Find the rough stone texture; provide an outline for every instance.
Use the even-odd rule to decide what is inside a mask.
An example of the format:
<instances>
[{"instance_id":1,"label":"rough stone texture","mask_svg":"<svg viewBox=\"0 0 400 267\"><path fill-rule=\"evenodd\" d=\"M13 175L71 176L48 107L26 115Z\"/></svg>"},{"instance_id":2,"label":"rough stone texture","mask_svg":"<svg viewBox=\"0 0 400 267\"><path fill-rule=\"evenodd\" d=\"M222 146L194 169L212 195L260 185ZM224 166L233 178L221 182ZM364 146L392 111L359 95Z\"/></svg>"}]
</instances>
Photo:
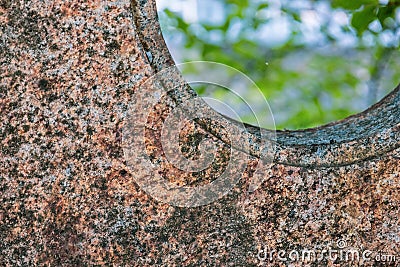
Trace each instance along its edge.
<instances>
[{"instance_id":1,"label":"rough stone texture","mask_svg":"<svg viewBox=\"0 0 400 267\"><path fill-rule=\"evenodd\" d=\"M144 266L285 266L290 264L279 260L261 262L257 256L262 248L290 250L335 248L340 240L357 249L396 255L398 261L384 264L398 267L400 260L400 138L399 89L369 110L343 121L319 128L294 132L278 132L275 140L277 149L274 162L263 167L263 152L254 145L250 151L251 157L240 181L226 196L211 204L194 208L176 207L157 201L144 192L135 182L136 173L128 167L123 155L122 134L128 108L143 83L151 76L173 65L159 29L153 1L60 1L1 1L0 6L0 224L0 266L87 266L91 265ZM182 137L187 157L196 157L196 139L207 135L217 143L222 158L231 145L222 130L206 120L199 120L188 126ZM182 84L178 73L160 79L166 87L171 88L170 99L160 103L148 122L156 126L175 104L194 95L186 85L175 88L174 84ZM166 178L177 184L193 185L212 182L224 166L223 159L212 169L196 175L177 173L167 164L156 165ZM149 127L147 150L154 162L163 155L158 142L159 127ZM379 262L345 262L337 260L308 263L312 266L382 266ZM249 194L248 189L253 173L259 171L265 180L255 192ZM250 127L245 138L259 144L258 130ZM292 266L304 266L303 262L294 262Z\"/></svg>"}]
</instances>

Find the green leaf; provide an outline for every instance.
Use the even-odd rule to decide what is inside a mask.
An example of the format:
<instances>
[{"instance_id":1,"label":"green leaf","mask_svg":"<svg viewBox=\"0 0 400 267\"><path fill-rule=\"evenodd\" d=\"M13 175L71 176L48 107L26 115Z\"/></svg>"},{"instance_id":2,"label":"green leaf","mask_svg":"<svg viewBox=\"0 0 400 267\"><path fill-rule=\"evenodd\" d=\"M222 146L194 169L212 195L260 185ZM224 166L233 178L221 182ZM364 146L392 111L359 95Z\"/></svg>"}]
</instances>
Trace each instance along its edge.
<instances>
[{"instance_id":1,"label":"green leaf","mask_svg":"<svg viewBox=\"0 0 400 267\"><path fill-rule=\"evenodd\" d=\"M257 10L258 11L268 8L269 4L267 3L262 3L258 5Z\"/></svg>"},{"instance_id":2,"label":"green leaf","mask_svg":"<svg viewBox=\"0 0 400 267\"><path fill-rule=\"evenodd\" d=\"M392 17L392 19L395 15L396 6L394 5L388 5L386 6L380 7L378 11L377 16L379 20L380 24L381 22L382 27L385 27L385 20L390 17Z\"/></svg>"},{"instance_id":3,"label":"green leaf","mask_svg":"<svg viewBox=\"0 0 400 267\"><path fill-rule=\"evenodd\" d=\"M248 40L240 40L240 41L233 44L232 46L235 52L247 58L252 59L257 58L257 53L258 47L256 43Z\"/></svg>"},{"instance_id":4,"label":"green leaf","mask_svg":"<svg viewBox=\"0 0 400 267\"><path fill-rule=\"evenodd\" d=\"M234 4L238 6L239 8L244 9L249 6L249 1L247 0L227 0L227 3L232 4Z\"/></svg>"},{"instance_id":5,"label":"green leaf","mask_svg":"<svg viewBox=\"0 0 400 267\"><path fill-rule=\"evenodd\" d=\"M352 17L351 24L356 30L358 35L360 36L367 29L369 24L377 18L376 13L377 7L373 5L368 5L370 6L365 6L363 10L354 13Z\"/></svg>"},{"instance_id":6,"label":"green leaf","mask_svg":"<svg viewBox=\"0 0 400 267\"><path fill-rule=\"evenodd\" d=\"M331 5L334 8L343 8L349 10L355 10L359 9L362 5L376 5L380 2L377 0L332 0Z\"/></svg>"}]
</instances>

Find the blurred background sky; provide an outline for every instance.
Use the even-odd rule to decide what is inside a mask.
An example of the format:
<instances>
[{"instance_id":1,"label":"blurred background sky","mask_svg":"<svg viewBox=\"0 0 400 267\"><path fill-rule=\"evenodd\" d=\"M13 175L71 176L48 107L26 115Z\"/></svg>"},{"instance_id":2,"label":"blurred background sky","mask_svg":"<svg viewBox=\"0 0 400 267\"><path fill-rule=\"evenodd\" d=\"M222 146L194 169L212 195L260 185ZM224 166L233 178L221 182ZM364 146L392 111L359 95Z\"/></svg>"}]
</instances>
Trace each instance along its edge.
<instances>
[{"instance_id":1,"label":"blurred background sky","mask_svg":"<svg viewBox=\"0 0 400 267\"><path fill-rule=\"evenodd\" d=\"M168 47L176 63L204 60L224 63L248 75L258 86L270 105L278 129L298 129L312 127L343 118L363 110L379 100L392 90L400 81L400 5L398 1L376 0L359 0L355 1L343 0L322 1L304 0L273 0L269 1L253 0L157 0L159 14L162 31ZM238 100L229 90L204 85L192 85L200 95L214 98L234 105L242 120L252 124L257 124L243 101ZM251 103L257 116L263 116L265 107L255 88L247 87L244 82L238 93ZM213 75L220 75L223 70L210 67L201 70ZM181 72L188 77L195 75L197 70L185 67ZM236 73L232 73L228 83L241 83ZM260 122L263 127L274 127L269 123Z\"/></svg>"}]
</instances>

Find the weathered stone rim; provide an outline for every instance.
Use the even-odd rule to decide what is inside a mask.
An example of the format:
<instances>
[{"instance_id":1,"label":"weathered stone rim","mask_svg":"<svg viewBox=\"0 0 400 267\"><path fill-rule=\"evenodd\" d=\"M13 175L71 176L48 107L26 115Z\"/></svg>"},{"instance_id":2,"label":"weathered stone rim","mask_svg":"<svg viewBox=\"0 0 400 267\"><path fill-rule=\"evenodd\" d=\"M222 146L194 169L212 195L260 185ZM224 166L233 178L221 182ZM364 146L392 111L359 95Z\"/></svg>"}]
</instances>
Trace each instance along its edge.
<instances>
[{"instance_id":1,"label":"weathered stone rim","mask_svg":"<svg viewBox=\"0 0 400 267\"><path fill-rule=\"evenodd\" d=\"M288 131L277 131L275 141L277 146L275 162L284 165L320 168L350 165L384 155L389 152L400 147L400 83L392 92L379 102L362 112L322 126L302 130ZM132 7L136 30L141 46L142 51L154 73L158 73L165 68L171 68L175 65L161 32L157 14L155 0L132 0ZM249 125L249 138L254 143L260 142L257 134L258 129ZM195 95L194 91L188 85L175 90L176 94ZM213 129L204 125L200 125L212 134L227 142L218 132L218 129ZM250 154L258 158L263 159L265 155L261 152L255 149L250 151ZM173 79L183 79L177 69ZM170 94L175 101L179 101L179 97L174 98L174 94Z\"/></svg>"}]
</instances>

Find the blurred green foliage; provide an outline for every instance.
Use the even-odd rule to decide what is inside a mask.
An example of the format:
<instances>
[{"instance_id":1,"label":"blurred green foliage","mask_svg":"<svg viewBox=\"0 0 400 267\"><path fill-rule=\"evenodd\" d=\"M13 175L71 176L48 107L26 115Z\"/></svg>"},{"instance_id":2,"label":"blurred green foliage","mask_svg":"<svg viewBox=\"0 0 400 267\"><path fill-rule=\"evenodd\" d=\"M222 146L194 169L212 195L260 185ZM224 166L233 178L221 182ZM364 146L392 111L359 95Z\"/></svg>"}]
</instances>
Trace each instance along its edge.
<instances>
[{"instance_id":1,"label":"blurred green foliage","mask_svg":"<svg viewBox=\"0 0 400 267\"><path fill-rule=\"evenodd\" d=\"M249 76L260 88L272 107L278 129L286 128L291 129L308 128L343 118L364 109L378 100L394 88L400 81L400 60L399 49L400 27L400 1L356 0L334 0L330 1L300 0L293 1L227 0L219 0L219 18L213 21L211 11L206 11L202 18L190 21L183 12L175 11L166 4L160 14L160 20L165 38L175 45L181 61L202 60L220 62L236 68ZM269 27L276 30L277 37L269 36L262 32ZM207 3L212 3L212 0L203 1L203 8L207 9ZM198 94L206 94L205 89L199 88ZM278 27L282 22L282 30Z\"/></svg>"}]
</instances>

